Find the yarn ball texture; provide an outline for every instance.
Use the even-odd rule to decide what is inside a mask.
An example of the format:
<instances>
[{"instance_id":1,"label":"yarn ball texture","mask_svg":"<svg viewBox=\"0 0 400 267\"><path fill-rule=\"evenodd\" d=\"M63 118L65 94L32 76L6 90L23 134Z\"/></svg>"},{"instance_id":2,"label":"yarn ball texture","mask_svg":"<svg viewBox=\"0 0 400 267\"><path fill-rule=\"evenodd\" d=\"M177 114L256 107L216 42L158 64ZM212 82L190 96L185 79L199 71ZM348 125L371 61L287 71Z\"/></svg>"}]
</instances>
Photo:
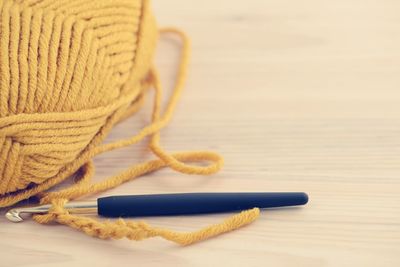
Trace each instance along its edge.
<instances>
[{"instance_id":1,"label":"yarn ball texture","mask_svg":"<svg viewBox=\"0 0 400 267\"><path fill-rule=\"evenodd\" d=\"M0 195L13 193L45 183L51 184L50 180L63 172L62 177L70 176L79 166L68 168L70 164L101 141L96 135L121 116L143 91L143 83L149 71L155 46L157 31L155 22L146 2L135 0L103 0L99 1L53 0L29 0L13 1L5 0L0 2L0 172Z\"/></svg>"},{"instance_id":2,"label":"yarn ball texture","mask_svg":"<svg viewBox=\"0 0 400 267\"><path fill-rule=\"evenodd\" d=\"M151 226L144 222L118 220L111 222L71 214L63 207L68 201L100 193L151 172L167 167L182 173L204 175L213 174L221 168L223 160L218 154L207 151L197 151L169 153L160 146L160 131L169 123L183 89L190 51L189 40L184 33L174 28L158 29L148 0L0 0L0 208L9 206L34 196L39 204L51 204L49 212L32 216L35 221L44 224L55 222L74 228L88 235L104 239L121 239L139 240L158 236L182 245L188 245L241 227L254 221L260 215L257 208L234 215L221 222L193 232L178 232ZM149 149L157 159L135 165L116 175L97 182L92 182L94 171L93 157L104 152L138 143L146 137L150 138ZM161 108L161 96L162 88L158 73L152 64L159 32L174 35L180 40L181 54L173 90L165 108ZM116 123L135 113L142 105L146 92L151 89L155 91L153 111L150 123L132 137L103 145L104 139ZM47 190L75 174L74 184L58 191Z\"/></svg>"}]
</instances>

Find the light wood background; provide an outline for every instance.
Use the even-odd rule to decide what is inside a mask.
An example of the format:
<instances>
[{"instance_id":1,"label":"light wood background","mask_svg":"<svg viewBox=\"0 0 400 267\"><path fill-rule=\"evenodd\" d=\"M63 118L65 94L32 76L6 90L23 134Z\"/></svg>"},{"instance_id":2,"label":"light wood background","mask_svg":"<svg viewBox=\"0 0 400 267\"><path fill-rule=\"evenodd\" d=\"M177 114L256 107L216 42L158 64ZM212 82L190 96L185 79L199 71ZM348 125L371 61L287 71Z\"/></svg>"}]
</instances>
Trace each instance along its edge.
<instances>
[{"instance_id":1,"label":"light wood background","mask_svg":"<svg viewBox=\"0 0 400 267\"><path fill-rule=\"evenodd\" d=\"M311 202L304 208L263 211L260 219L253 224L237 231L193 246L181 247L160 239L153 239L141 242L96 240L62 226L43 226L30 221L15 225L0 218L0 266L244 266L400 266L400 2L392 0L310 0L298 1L280 0L214 1L154 0L153 4L160 25L178 25L193 38L193 53L189 81L172 123L162 133L162 142L168 150L208 149L220 152L227 159L223 172L211 177L189 177L166 170L135 180L106 194L161 193L203 191L307 191ZM102 179L151 156L142 144L96 158L97 170L96 179ZM228 215L218 215L159 218L148 218L149 223L182 231L193 230L219 221ZM160 46L157 61L166 88L170 88L176 63L177 47L173 42L163 41ZM150 100L145 109L133 118L118 126L110 136L109 141L132 135L149 121Z\"/></svg>"}]
</instances>

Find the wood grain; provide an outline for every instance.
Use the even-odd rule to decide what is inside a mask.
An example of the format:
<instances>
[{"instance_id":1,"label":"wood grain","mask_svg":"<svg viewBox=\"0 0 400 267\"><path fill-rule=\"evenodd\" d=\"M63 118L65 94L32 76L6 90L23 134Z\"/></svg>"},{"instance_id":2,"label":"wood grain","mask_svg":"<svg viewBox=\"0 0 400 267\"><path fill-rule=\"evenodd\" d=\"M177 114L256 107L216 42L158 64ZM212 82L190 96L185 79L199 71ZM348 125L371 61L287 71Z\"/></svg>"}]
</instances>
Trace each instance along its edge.
<instances>
[{"instance_id":1,"label":"wood grain","mask_svg":"<svg viewBox=\"0 0 400 267\"><path fill-rule=\"evenodd\" d=\"M303 208L264 211L257 222L238 231L192 246L183 248L159 239L137 242L96 240L62 226L43 226L30 221L14 225L0 218L0 266L282 266L400 266L400 2L387 0L316 0L294 1L285 0L211 1L158 0L153 3L160 25L176 25L186 30L193 40L193 56L188 84L173 121L162 133L162 143L169 150L211 149L219 152L226 157L226 166L221 173L211 177L189 177L166 170L135 180L106 194L159 193L201 191L307 191L310 196L310 204ZM151 157L144 143L97 157L97 180L114 174L130 165ZM184 231L193 230L218 221L228 215L146 218L151 224ZM160 45L157 61L166 88L170 88L176 63L177 47L165 39ZM133 118L117 126L108 141L130 136L149 121L150 100L145 108Z\"/></svg>"}]
</instances>

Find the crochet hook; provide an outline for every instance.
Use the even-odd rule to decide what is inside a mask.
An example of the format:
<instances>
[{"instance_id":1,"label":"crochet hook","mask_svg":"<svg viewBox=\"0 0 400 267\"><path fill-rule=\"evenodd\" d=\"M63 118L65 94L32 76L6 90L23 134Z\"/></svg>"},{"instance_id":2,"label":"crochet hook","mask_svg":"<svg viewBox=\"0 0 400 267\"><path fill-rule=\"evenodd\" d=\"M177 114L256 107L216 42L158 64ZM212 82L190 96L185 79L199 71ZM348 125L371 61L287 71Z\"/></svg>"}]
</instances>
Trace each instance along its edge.
<instances>
[{"instance_id":1,"label":"crochet hook","mask_svg":"<svg viewBox=\"0 0 400 267\"><path fill-rule=\"evenodd\" d=\"M138 195L118 196L112 196L100 198L92 202L74 202L68 203L63 207L71 213L83 213L87 214L94 213L104 217L124 217L157 216L184 215L196 214L217 213L244 210L256 207L261 208L273 208L290 206L305 205L308 201L308 194L301 192L261 192L257 193L191 193L169 194ZM42 214L49 211L51 205L43 205L41 206L12 209L6 213L6 218L13 222L18 222L23 221L21 213L36 214Z\"/></svg>"}]
</instances>

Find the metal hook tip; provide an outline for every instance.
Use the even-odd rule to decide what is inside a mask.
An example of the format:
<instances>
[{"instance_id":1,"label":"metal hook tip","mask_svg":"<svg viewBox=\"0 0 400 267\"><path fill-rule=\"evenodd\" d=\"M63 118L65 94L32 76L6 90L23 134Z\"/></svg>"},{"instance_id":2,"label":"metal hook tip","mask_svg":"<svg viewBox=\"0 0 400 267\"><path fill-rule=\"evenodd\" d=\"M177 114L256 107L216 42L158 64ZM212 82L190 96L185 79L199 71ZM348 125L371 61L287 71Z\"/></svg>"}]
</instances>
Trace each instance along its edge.
<instances>
[{"instance_id":1,"label":"metal hook tip","mask_svg":"<svg viewBox=\"0 0 400 267\"><path fill-rule=\"evenodd\" d=\"M12 210L8 211L5 215L5 217L9 220L13 222L22 222L23 220L20 216L19 212L16 210Z\"/></svg>"}]
</instances>

